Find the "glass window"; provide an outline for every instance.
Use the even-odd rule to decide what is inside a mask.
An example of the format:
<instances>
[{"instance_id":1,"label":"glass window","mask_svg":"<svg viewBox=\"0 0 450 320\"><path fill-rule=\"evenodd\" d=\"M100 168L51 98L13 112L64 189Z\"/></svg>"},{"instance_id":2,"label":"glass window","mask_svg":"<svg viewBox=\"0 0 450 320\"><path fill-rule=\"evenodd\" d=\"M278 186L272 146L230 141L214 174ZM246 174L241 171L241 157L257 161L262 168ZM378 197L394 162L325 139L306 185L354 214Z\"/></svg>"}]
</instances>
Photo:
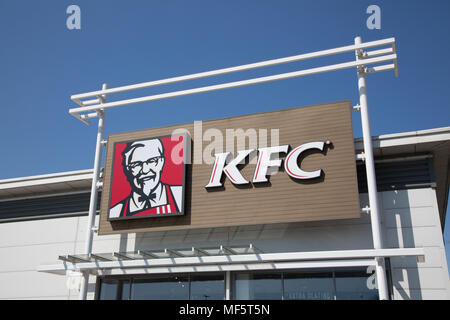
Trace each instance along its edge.
<instances>
[{"instance_id":1,"label":"glass window","mask_svg":"<svg viewBox=\"0 0 450 320\"><path fill-rule=\"evenodd\" d=\"M323 272L309 271L288 271L277 273L273 272L269 273L260 272L256 273L247 272L243 273L236 273L234 277L234 298L241 300L262 299L307 300L331 300L338 299L367 300L378 299L378 292L373 286L374 283L370 277L374 274L368 273L363 269L356 269L354 270L343 270Z\"/></svg>"},{"instance_id":2,"label":"glass window","mask_svg":"<svg viewBox=\"0 0 450 320\"><path fill-rule=\"evenodd\" d=\"M192 274L190 278L190 300L225 300L225 287L224 274L218 274L214 275L208 274Z\"/></svg>"},{"instance_id":3,"label":"glass window","mask_svg":"<svg viewBox=\"0 0 450 320\"><path fill-rule=\"evenodd\" d=\"M131 291L131 299L136 300L174 300L189 299L188 277L179 275L165 275L165 276L142 279L137 279L133 280Z\"/></svg>"},{"instance_id":4,"label":"glass window","mask_svg":"<svg viewBox=\"0 0 450 320\"><path fill-rule=\"evenodd\" d=\"M116 300L117 298L118 282L117 280L107 279L103 279L101 280L99 297L100 300Z\"/></svg>"},{"instance_id":5,"label":"glass window","mask_svg":"<svg viewBox=\"0 0 450 320\"><path fill-rule=\"evenodd\" d=\"M374 281L370 277L374 277L373 273L367 273L363 271L351 271L346 272L340 271L335 273L336 289L336 298L340 300L379 300L378 290L374 286Z\"/></svg>"},{"instance_id":6,"label":"glass window","mask_svg":"<svg viewBox=\"0 0 450 320\"><path fill-rule=\"evenodd\" d=\"M232 296L237 300L331 300L335 299L348 300L373 300L379 298L378 291L375 287L374 274L360 268L353 269L338 269L334 272L289 270L281 272L241 272L233 273ZM193 273L189 274L172 274L111 278L101 278L98 294L98 299L103 300L127 299L142 300L177 300L181 299L202 300L225 300L225 273Z\"/></svg>"},{"instance_id":7,"label":"glass window","mask_svg":"<svg viewBox=\"0 0 450 320\"><path fill-rule=\"evenodd\" d=\"M234 290L235 288L234 296L236 300L278 300L282 299L282 292L281 273L240 273L235 275Z\"/></svg>"},{"instance_id":8,"label":"glass window","mask_svg":"<svg viewBox=\"0 0 450 320\"><path fill-rule=\"evenodd\" d=\"M131 290L130 280L124 280L126 281L121 281L121 291L122 289L121 295L121 299L124 300L129 300L130 298L130 288Z\"/></svg>"},{"instance_id":9,"label":"glass window","mask_svg":"<svg viewBox=\"0 0 450 320\"><path fill-rule=\"evenodd\" d=\"M284 287L284 294L283 298L287 300L334 300L334 293L333 274L331 273L284 273L284 277L283 281Z\"/></svg>"}]
</instances>

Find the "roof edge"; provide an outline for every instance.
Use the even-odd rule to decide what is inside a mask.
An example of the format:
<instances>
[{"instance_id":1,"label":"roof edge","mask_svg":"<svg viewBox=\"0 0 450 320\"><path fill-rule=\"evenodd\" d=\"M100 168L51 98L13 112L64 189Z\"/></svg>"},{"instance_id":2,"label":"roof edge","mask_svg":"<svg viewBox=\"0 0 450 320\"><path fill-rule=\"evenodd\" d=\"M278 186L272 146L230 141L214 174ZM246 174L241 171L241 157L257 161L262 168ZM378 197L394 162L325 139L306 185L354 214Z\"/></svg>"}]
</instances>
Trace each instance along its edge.
<instances>
[{"instance_id":1,"label":"roof edge","mask_svg":"<svg viewBox=\"0 0 450 320\"><path fill-rule=\"evenodd\" d=\"M446 127L415 131L375 136L371 137L374 143L374 148L409 144L425 143L425 142L450 140L450 127ZM85 169L83 170L71 171L48 174L22 177L0 180L0 189L6 189L30 186L44 184L74 181L92 179L93 169ZM362 138L355 138L355 149L358 150L362 147ZM414 138L412 140L408 138Z\"/></svg>"}]
</instances>

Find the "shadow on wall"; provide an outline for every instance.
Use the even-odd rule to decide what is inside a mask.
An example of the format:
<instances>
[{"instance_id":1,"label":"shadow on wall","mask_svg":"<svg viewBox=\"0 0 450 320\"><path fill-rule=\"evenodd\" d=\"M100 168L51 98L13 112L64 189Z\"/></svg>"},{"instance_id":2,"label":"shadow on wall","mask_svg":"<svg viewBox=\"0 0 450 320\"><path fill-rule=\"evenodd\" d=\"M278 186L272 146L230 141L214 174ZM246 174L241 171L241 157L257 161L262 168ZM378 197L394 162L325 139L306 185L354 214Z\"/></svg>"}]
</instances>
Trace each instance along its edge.
<instances>
[{"instance_id":1,"label":"shadow on wall","mask_svg":"<svg viewBox=\"0 0 450 320\"><path fill-rule=\"evenodd\" d=\"M383 220L385 235L385 243L384 244L386 248L412 248L416 247L412 225L411 210L409 206L411 202L409 198L407 190L394 190L396 191L383 192L382 203L383 201ZM397 258L391 258L391 268L392 282L394 293L394 298L400 298L404 300L422 300L418 269L418 265L416 257L401 257ZM404 289L407 284L407 290ZM395 297L397 294L401 297Z\"/></svg>"},{"instance_id":2,"label":"shadow on wall","mask_svg":"<svg viewBox=\"0 0 450 320\"><path fill-rule=\"evenodd\" d=\"M164 248L187 249L193 246L204 248L218 247L222 245L235 246L247 246L251 243L264 252L314 251L318 250L359 249L373 248L371 233L370 216L362 213L361 218L325 221L277 224L267 225L256 225L187 230L163 231L136 233L136 237L133 250L163 250ZM385 245L386 248L412 248L416 246L416 241L412 228L411 210L409 206L410 201L407 190L397 190L382 193L383 220ZM391 258L391 264L392 285L395 289L393 293L397 299L412 300L422 300L417 261L415 257L401 257L399 258ZM131 251L127 248L128 234L120 234L120 252ZM361 206L364 207L367 201L365 193L361 198Z\"/></svg>"},{"instance_id":3,"label":"shadow on wall","mask_svg":"<svg viewBox=\"0 0 450 320\"><path fill-rule=\"evenodd\" d=\"M272 252L315 251L342 250L368 249L372 248L372 243L370 223L370 216L363 215L359 218L351 219L271 224L224 227L184 230L162 231L136 233L135 246L132 250L161 250L165 248L178 249L188 249L193 246L203 248L219 247L221 245L247 247L250 243L267 253ZM126 238L121 248L125 250Z\"/></svg>"}]
</instances>

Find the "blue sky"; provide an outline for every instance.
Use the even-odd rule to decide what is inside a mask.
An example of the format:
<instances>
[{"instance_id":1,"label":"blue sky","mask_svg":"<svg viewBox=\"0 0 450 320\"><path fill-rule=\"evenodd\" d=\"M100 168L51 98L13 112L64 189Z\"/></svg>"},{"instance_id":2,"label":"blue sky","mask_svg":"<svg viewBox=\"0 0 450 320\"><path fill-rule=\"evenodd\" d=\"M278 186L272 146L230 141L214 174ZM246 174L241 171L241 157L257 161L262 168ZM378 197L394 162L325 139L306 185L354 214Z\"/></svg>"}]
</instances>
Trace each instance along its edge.
<instances>
[{"instance_id":1,"label":"blue sky","mask_svg":"<svg viewBox=\"0 0 450 320\"><path fill-rule=\"evenodd\" d=\"M408 0L385 1L345 0L287 1L263 0L151 1L138 0L42 1L0 0L0 99L1 103L0 138L4 151L0 164L0 179L92 168L95 144L96 125L87 126L69 115L68 109L75 106L70 100L70 95L99 89L104 82L113 87L238 65L352 44L355 36L361 35L365 41L396 37L400 77L395 79L393 72L384 72L368 76L368 89L372 134L377 135L450 126L450 96L449 83L450 63L445 54L450 51L450 2L446 0ZM140 104L108 111L106 122L106 134L285 108L341 100L358 101L355 70L346 70L306 77ZM351 54L338 58L330 58L309 62L301 62L149 89L137 93L150 94L296 70L324 62L347 61ZM66 26L66 7L76 3L81 9L81 30L68 30ZM366 9L371 3L381 7L381 30L369 30L366 26ZM355 137L361 137L359 115L354 116ZM450 229L447 222L445 233L446 240L450 235ZM121 93L117 98L129 96Z\"/></svg>"}]
</instances>

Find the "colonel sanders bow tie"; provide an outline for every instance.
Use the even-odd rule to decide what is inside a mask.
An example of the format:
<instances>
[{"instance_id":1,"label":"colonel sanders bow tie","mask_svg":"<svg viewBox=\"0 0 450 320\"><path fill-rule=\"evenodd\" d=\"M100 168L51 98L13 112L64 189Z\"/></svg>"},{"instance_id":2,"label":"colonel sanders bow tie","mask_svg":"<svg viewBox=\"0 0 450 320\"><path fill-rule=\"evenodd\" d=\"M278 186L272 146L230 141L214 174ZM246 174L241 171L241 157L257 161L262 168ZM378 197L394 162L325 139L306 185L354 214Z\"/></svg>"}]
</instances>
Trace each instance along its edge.
<instances>
[{"instance_id":1,"label":"colonel sanders bow tie","mask_svg":"<svg viewBox=\"0 0 450 320\"><path fill-rule=\"evenodd\" d=\"M156 194L154 193L152 193L147 196L145 195L140 196L138 199L138 201L143 202L145 202L145 208L149 208L150 206L150 200L152 200L156 198Z\"/></svg>"}]
</instances>

